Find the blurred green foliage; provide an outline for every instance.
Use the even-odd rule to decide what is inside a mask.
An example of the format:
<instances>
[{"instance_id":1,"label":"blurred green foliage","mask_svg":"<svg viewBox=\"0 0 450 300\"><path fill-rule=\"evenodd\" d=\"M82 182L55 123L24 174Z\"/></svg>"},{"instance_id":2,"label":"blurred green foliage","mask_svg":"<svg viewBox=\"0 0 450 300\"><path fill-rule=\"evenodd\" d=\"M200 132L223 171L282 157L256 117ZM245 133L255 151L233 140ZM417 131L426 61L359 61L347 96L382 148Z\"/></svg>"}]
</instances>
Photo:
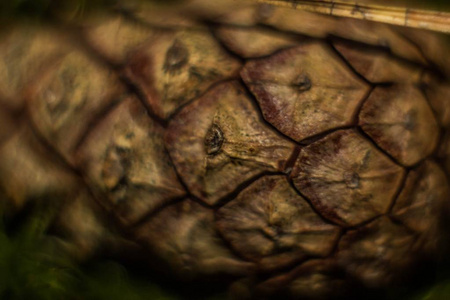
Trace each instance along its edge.
<instances>
[{"instance_id":1,"label":"blurred green foliage","mask_svg":"<svg viewBox=\"0 0 450 300\"><path fill-rule=\"evenodd\" d=\"M226 300L225 290L203 293L198 297L196 288L192 295L186 296L186 290L177 289L176 284L160 285L145 275L147 270L136 271L129 268L117 261L107 258L97 257L81 264L71 257L64 246L64 240L48 232L51 227L59 210L59 203L47 201L34 201L33 205L13 217L6 217L5 210L3 206L7 202L0 196L0 299L19 300L25 299L42 300L64 299L73 300L169 300L194 299L215 300Z\"/></svg>"},{"instance_id":2,"label":"blurred green foliage","mask_svg":"<svg viewBox=\"0 0 450 300\"><path fill-rule=\"evenodd\" d=\"M448 280L443 280L443 281L436 284L430 288L420 293L416 296L411 299L412 300L445 300L450 298L450 279Z\"/></svg>"},{"instance_id":3,"label":"blurred green foliage","mask_svg":"<svg viewBox=\"0 0 450 300\"><path fill-rule=\"evenodd\" d=\"M180 299L179 297L163 290L158 286L148 281L130 276L126 269L117 262L105 260L99 260L80 266L68 256L58 238L48 234L47 231L57 212L57 206L53 205L40 203L24 216L20 216L20 223L12 229L7 227L3 213L0 224L0 299L9 299L13 300L26 299L46 300L57 299L93 299L104 300L125 299L129 300L150 299L171 300Z\"/></svg>"},{"instance_id":4,"label":"blurred green foliage","mask_svg":"<svg viewBox=\"0 0 450 300\"><path fill-rule=\"evenodd\" d=\"M54 209L45 209L41 207L33 210L31 214L9 234L3 217L2 221L0 235L0 299L53 299L64 298L67 291L67 287L74 284L77 277L76 270L69 259L67 259L60 253L50 237L45 236L45 232L53 217L54 213Z\"/></svg>"}]
</instances>

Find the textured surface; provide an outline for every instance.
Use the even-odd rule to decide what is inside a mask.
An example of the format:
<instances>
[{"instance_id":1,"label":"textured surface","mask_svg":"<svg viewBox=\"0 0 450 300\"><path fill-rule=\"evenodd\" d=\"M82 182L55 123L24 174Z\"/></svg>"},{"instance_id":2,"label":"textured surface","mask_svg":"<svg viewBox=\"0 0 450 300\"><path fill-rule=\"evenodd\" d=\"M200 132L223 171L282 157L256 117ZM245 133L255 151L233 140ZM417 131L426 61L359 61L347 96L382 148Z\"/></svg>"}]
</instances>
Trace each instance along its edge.
<instances>
[{"instance_id":1,"label":"textured surface","mask_svg":"<svg viewBox=\"0 0 450 300\"><path fill-rule=\"evenodd\" d=\"M249 61L241 71L243 79L257 99L265 119L274 125L278 130L297 141L304 139L331 129L337 127L352 125L354 115L359 103L362 101L369 89L368 85L359 79L329 48L326 44L314 42L283 51L267 58ZM327 65L323 68L317 68L316 65Z\"/></svg>"},{"instance_id":2,"label":"textured surface","mask_svg":"<svg viewBox=\"0 0 450 300\"><path fill-rule=\"evenodd\" d=\"M400 220L409 228L418 233L422 242L433 250L440 245L440 241L443 237L439 233L439 229L443 220L448 212L448 205L449 193L446 176L439 166L435 163L431 161L425 161L409 173L405 183L405 187L400 194L393 208L393 214L395 218Z\"/></svg>"},{"instance_id":3,"label":"textured surface","mask_svg":"<svg viewBox=\"0 0 450 300\"><path fill-rule=\"evenodd\" d=\"M332 44L339 52L350 64L356 71L371 83L391 83L395 82L414 83L416 84L420 82L423 70L410 62L393 57L388 51L376 51L368 49L360 45L349 44L341 41L337 41Z\"/></svg>"},{"instance_id":4,"label":"textured surface","mask_svg":"<svg viewBox=\"0 0 450 300\"><path fill-rule=\"evenodd\" d=\"M11 137L0 146L0 154L2 158L0 164L1 189L5 196L11 200L14 208L21 209L24 205L31 200L50 198L63 198L68 196L76 186L76 178L70 169L60 164L44 145L43 146L33 133L28 124L22 124Z\"/></svg>"},{"instance_id":5,"label":"textured surface","mask_svg":"<svg viewBox=\"0 0 450 300\"><path fill-rule=\"evenodd\" d=\"M236 82L226 82L216 87L190 105L186 107L170 122L166 138L169 151L180 174L192 193L207 203L214 204L222 197L233 191L241 184L255 176L268 171L283 171L295 145L284 139L262 122L251 100L243 88Z\"/></svg>"},{"instance_id":6,"label":"textured surface","mask_svg":"<svg viewBox=\"0 0 450 300\"><path fill-rule=\"evenodd\" d=\"M70 162L73 158L73 152L93 121L109 107L119 100L124 90L116 74L80 52L72 51L57 58L40 71L40 79L30 87L26 97L29 102L28 107L32 121L43 136Z\"/></svg>"},{"instance_id":7,"label":"textured surface","mask_svg":"<svg viewBox=\"0 0 450 300\"><path fill-rule=\"evenodd\" d=\"M387 212L400 185L404 172L402 168L393 162L365 139L353 130L342 130L333 133L321 140L302 149L298 158L292 174L294 185L309 198L318 211L327 218L339 224L353 226Z\"/></svg>"},{"instance_id":8,"label":"textured surface","mask_svg":"<svg viewBox=\"0 0 450 300\"><path fill-rule=\"evenodd\" d=\"M394 223L384 216L360 228L350 231L343 236L340 242L337 257L338 263L350 274L356 277L369 287L380 287L391 284L402 277L407 277L408 272L413 269L413 245L415 241L415 237L403 227Z\"/></svg>"},{"instance_id":9,"label":"textured surface","mask_svg":"<svg viewBox=\"0 0 450 300\"><path fill-rule=\"evenodd\" d=\"M137 83L145 95L146 101L155 113L162 118L168 117L179 107L203 93L213 84L224 79L232 77L238 71L239 63L227 54L208 31L186 31L188 30L160 34L154 37L146 44L132 54L128 64L128 73L133 81Z\"/></svg>"},{"instance_id":10,"label":"textured surface","mask_svg":"<svg viewBox=\"0 0 450 300\"><path fill-rule=\"evenodd\" d=\"M65 38L62 33L50 27L34 27L26 24L22 24L14 27L9 30L1 32L0 41L0 104L3 100L10 107L14 109L18 109L22 108L23 102L23 92L27 89L24 89L39 76L41 68L52 61L56 57L67 50L67 46Z\"/></svg>"},{"instance_id":11,"label":"textured surface","mask_svg":"<svg viewBox=\"0 0 450 300\"><path fill-rule=\"evenodd\" d=\"M135 222L142 217L173 198L182 196L186 193L178 180L170 160L163 145L163 130L160 125L150 119L145 109L135 97L129 97L117 106L88 137L78 153L78 164L86 175L90 185L97 192L104 193L108 196L107 206L111 207L126 223Z\"/></svg>"},{"instance_id":12,"label":"textured surface","mask_svg":"<svg viewBox=\"0 0 450 300\"><path fill-rule=\"evenodd\" d=\"M435 149L439 136L439 129L433 113L424 96L416 87L408 86L377 87L372 93L364 104L362 108L359 120L361 127L377 144L401 163L407 166L413 165L432 153Z\"/></svg>"},{"instance_id":13,"label":"textured surface","mask_svg":"<svg viewBox=\"0 0 450 300\"><path fill-rule=\"evenodd\" d=\"M188 199L187 200L170 206L163 211L148 219L147 222L137 229L135 234L138 240L142 241L153 252L163 258L165 262L171 268L172 272L179 274L180 277L186 279L202 275L232 274L237 275L242 275L249 274L255 268L253 263L244 261L233 255L223 242L214 229L214 219L213 212Z\"/></svg>"},{"instance_id":14,"label":"textured surface","mask_svg":"<svg viewBox=\"0 0 450 300\"><path fill-rule=\"evenodd\" d=\"M269 269L280 268L310 256L327 256L331 252L339 234L339 228L326 223L316 214L304 198L297 194L289 184L286 179L281 176L267 176L258 180L240 193L235 200L229 203L218 210L218 225L221 233L239 253L251 260L257 261L261 269Z\"/></svg>"},{"instance_id":15,"label":"textured surface","mask_svg":"<svg viewBox=\"0 0 450 300\"><path fill-rule=\"evenodd\" d=\"M0 195L6 199L9 215L15 215L38 199L56 201L62 206L55 225L68 251L81 261L102 253L101 249L126 253L146 266L183 280L217 280L232 285L233 296L259 298L277 294L293 298L323 298L354 293L356 288L386 288L413 272L416 261L425 256L434 259L442 252L449 209L450 135L448 49L440 35L363 21L342 19L251 2L191 0L177 2L171 6L128 2L113 13L73 24L22 25L0 31Z\"/></svg>"}]
</instances>

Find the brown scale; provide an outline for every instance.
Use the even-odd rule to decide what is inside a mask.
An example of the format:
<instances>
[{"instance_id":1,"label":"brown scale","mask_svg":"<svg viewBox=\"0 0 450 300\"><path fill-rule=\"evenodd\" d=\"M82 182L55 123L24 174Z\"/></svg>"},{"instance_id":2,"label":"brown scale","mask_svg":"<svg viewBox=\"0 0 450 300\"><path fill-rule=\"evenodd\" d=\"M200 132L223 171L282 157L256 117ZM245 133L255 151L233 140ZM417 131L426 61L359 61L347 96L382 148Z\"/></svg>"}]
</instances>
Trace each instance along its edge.
<instances>
[{"instance_id":1,"label":"brown scale","mask_svg":"<svg viewBox=\"0 0 450 300\"><path fill-rule=\"evenodd\" d=\"M266 176L253 183L245 189L232 201L219 209L217 215L217 222L220 232L241 255L257 263L259 268L266 271L280 268L297 263L308 257L323 257L330 254L339 235L340 229L323 221L314 211L305 199L298 195L284 176Z\"/></svg>"},{"instance_id":2,"label":"brown scale","mask_svg":"<svg viewBox=\"0 0 450 300\"><path fill-rule=\"evenodd\" d=\"M225 274L242 276L251 273L255 267L253 263L245 261L235 256L225 245L214 229L214 212L189 199L186 199L168 207L147 219L145 223L134 230L135 237L162 259L172 272L184 279L191 279L206 275L212 277Z\"/></svg>"},{"instance_id":3,"label":"brown scale","mask_svg":"<svg viewBox=\"0 0 450 300\"><path fill-rule=\"evenodd\" d=\"M91 129L91 125L98 117L121 99L125 90L117 75L85 54L76 49L72 49L41 69L41 79L31 86L27 93L28 109L32 120L39 131L53 147L57 149L69 162L73 163L74 152L87 131Z\"/></svg>"},{"instance_id":4,"label":"brown scale","mask_svg":"<svg viewBox=\"0 0 450 300\"><path fill-rule=\"evenodd\" d=\"M0 155L2 159L0 161L0 189L6 197L11 202L11 206L16 210L20 210L31 201L36 201L39 199L48 203L54 200L58 203L62 203L76 191L78 187L78 179L69 168L55 158L54 153L48 151L47 147L40 140L35 134L27 122L17 123L17 128L11 136L0 145Z\"/></svg>"},{"instance_id":5,"label":"brown scale","mask_svg":"<svg viewBox=\"0 0 450 300\"><path fill-rule=\"evenodd\" d=\"M434 77L430 78L426 76L423 81L425 95L439 122L442 126L446 128L450 128L450 83L441 81Z\"/></svg>"},{"instance_id":6,"label":"brown scale","mask_svg":"<svg viewBox=\"0 0 450 300\"><path fill-rule=\"evenodd\" d=\"M439 137L439 126L427 101L419 89L411 85L397 85L389 87L376 87L364 104L359 115L359 124L364 131L383 149L405 166L412 166L433 153L437 145Z\"/></svg>"},{"instance_id":7,"label":"brown scale","mask_svg":"<svg viewBox=\"0 0 450 300\"><path fill-rule=\"evenodd\" d=\"M389 52L371 49L367 47L359 46L337 41L333 43L333 45L358 73L372 83L388 83L397 82L417 84L420 82L423 70L419 67L406 61L394 57Z\"/></svg>"},{"instance_id":8,"label":"brown scale","mask_svg":"<svg viewBox=\"0 0 450 300\"><path fill-rule=\"evenodd\" d=\"M319 42L310 42L303 45L279 52L267 58L252 60L246 63L241 73L243 80L255 96L261 108L264 118L275 126L278 130L297 141L299 141L337 127L353 125L353 117L359 105L369 90L369 85L359 79L326 44ZM317 68L317 65L326 65L326 68Z\"/></svg>"},{"instance_id":9,"label":"brown scale","mask_svg":"<svg viewBox=\"0 0 450 300\"><path fill-rule=\"evenodd\" d=\"M291 174L295 187L311 201L319 213L328 219L344 226L355 226L387 212L390 207L403 178L405 171L354 130L350 129L337 131L328 135L324 138L302 149Z\"/></svg>"},{"instance_id":10,"label":"brown scale","mask_svg":"<svg viewBox=\"0 0 450 300\"><path fill-rule=\"evenodd\" d=\"M255 290L255 295L261 297L265 295L282 294L290 298L296 298L300 295L309 299L325 299L331 295L338 297L345 297L349 292L355 289L345 279L345 274L334 259L310 259L288 272L277 275L256 285Z\"/></svg>"},{"instance_id":11,"label":"brown scale","mask_svg":"<svg viewBox=\"0 0 450 300\"><path fill-rule=\"evenodd\" d=\"M127 64L126 74L143 92L145 101L156 115L163 119L167 118L183 105L204 93L211 85L228 78L236 77L240 63L224 51L213 37L206 30L196 31L181 30L173 32L164 32L152 38L148 43L143 45L132 53Z\"/></svg>"},{"instance_id":12,"label":"brown scale","mask_svg":"<svg viewBox=\"0 0 450 300\"><path fill-rule=\"evenodd\" d=\"M236 82L227 82L217 86L191 104L187 106L172 119L166 132L166 141L169 152L180 175L192 194L211 205L216 204L221 198L234 191L242 183L264 172L277 172L284 171L287 162L295 147L293 143L286 140L261 121L259 114L243 88Z\"/></svg>"},{"instance_id":13,"label":"brown scale","mask_svg":"<svg viewBox=\"0 0 450 300\"><path fill-rule=\"evenodd\" d=\"M70 48L70 40L61 32L48 26L32 26L24 24L14 26L9 30L2 30L0 37L0 103L4 103L8 107L15 110L24 108L24 96L30 83L40 79L42 68L50 64L62 54L66 53Z\"/></svg>"},{"instance_id":14,"label":"brown scale","mask_svg":"<svg viewBox=\"0 0 450 300\"><path fill-rule=\"evenodd\" d=\"M93 129L79 150L77 157L79 166L87 177L90 187L102 197L107 197L106 207L111 207L123 222L127 224L135 223L147 214L174 198L183 196L185 192L178 180L170 160L165 150L163 142L163 129L149 117L143 106L133 97L129 97L104 118L100 124Z\"/></svg>"},{"instance_id":15,"label":"brown scale","mask_svg":"<svg viewBox=\"0 0 450 300\"><path fill-rule=\"evenodd\" d=\"M367 287L376 288L387 286L400 281L406 279L414 268L414 263L417 257L414 251L415 236L402 226L394 223L388 218L384 216L368 224L354 230L348 231L340 240L336 256L338 264L351 275L356 277L360 281Z\"/></svg>"},{"instance_id":16,"label":"brown scale","mask_svg":"<svg viewBox=\"0 0 450 300\"><path fill-rule=\"evenodd\" d=\"M443 224L444 216L449 213L448 203L449 199L449 191L447 177L439 166L434 162L427 160L410 172L406 179L405 185L398 197L392 211L392 215L411 229L420 234L421 241L431 253L436 252L442 245L442 238L445 231Z\"/></svg>"}]
</instances>

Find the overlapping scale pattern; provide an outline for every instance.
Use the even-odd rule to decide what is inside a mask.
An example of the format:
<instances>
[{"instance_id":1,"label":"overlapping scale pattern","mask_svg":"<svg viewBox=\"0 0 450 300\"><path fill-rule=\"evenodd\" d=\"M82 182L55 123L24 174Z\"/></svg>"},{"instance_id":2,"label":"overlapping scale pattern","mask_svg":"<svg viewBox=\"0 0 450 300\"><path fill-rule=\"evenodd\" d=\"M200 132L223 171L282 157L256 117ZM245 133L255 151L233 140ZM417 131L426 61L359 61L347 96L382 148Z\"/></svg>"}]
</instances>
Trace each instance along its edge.
<instances>
[{"instance_id":1,"label":"overlapping scale pattern","mask_svg":"<svg viewBox=\"0 0 450 300\"><path fill-rule=\"evenodd\" d=\"M448 175L450 171L449 100L446 59L426 56L446 52L438 37L365 21L347 20L249 2L221 1L213 5L200 0L178 5L178 12L150 4L122 15L104 16L64 35L64 29L15 27L0 38L0 193L12 215L34 200L51 199L61 205L61 214L57 221L75 256L84 260L102 247L147 250L147 263L186 280L212 278L241 279L235 287L255 298L277 293L292 297L320 298L352 292L354 286L380 288L396 282L424 254L439 253L445 215L449 209ZM428 39L436 48L414 44ZM107 228L112 223L119 229Z\"/></svg>"}]
</instances>

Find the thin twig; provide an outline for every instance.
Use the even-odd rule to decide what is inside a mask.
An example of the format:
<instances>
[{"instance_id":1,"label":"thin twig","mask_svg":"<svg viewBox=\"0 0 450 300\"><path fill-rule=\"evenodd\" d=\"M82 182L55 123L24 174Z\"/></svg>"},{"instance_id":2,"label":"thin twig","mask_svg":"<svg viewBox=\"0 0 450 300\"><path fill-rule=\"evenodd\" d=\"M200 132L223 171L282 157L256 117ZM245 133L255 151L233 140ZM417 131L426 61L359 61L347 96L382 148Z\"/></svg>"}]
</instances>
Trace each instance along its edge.
<instances>
[{"instance_id":1,"label":"thin twig","mask_svg":"<svg viewBox=\"0 0 450 300\"><path fill-rule=\"evenodd\" d=\"M256 1L271 4L277 6L291 7L296 9L342 17L346 17L373 21L402 26L425 29L447 33L450 33L450 12L443 12L402 7L395 7L353 2L326 0L258 0Z\"/></svg>"}]
</instances>

